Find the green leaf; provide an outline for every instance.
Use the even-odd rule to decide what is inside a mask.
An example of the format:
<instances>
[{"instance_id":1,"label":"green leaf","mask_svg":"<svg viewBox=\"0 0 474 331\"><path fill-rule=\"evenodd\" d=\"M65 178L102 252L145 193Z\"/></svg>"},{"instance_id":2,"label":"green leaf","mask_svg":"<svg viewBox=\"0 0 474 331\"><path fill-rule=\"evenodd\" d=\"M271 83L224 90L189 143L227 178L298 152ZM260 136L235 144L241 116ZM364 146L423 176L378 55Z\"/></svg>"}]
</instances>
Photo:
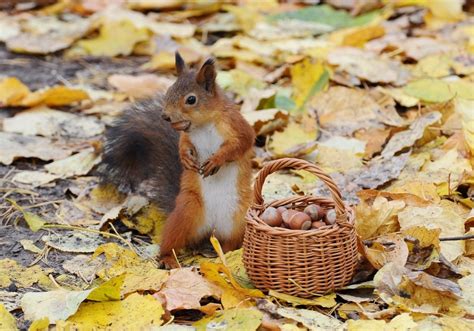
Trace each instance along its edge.
<instances>
[{"instance_id":1,"label":"green leaf","mask_svg":"<svg viewBox=\"0 0 474 331\"><path fill-rule=\"evenodd\" d=\"M33 213L26 211L15 202L14 200L10 199L5 199L12 204L14 208L21 212L30 229L34 232L36 232L42 228L46 223L44 219L37 215Z\"/></svg>"},{"instance_id":2,"label":"green leaf","mask_svg":"<svg viewBox=\"0 0 474 331\"><path fill-rule=\"evenodd\" d=\"M313 22L328 25L336 29L363 25L370 22L379 15L380 11L373 11L354 18L348 12L341 10L336 10L327 5L320 5L318 6L313 6L285 13L270 16L269 20L280 20L289 19L309 22Z\"/></svg>"}]
</instances>

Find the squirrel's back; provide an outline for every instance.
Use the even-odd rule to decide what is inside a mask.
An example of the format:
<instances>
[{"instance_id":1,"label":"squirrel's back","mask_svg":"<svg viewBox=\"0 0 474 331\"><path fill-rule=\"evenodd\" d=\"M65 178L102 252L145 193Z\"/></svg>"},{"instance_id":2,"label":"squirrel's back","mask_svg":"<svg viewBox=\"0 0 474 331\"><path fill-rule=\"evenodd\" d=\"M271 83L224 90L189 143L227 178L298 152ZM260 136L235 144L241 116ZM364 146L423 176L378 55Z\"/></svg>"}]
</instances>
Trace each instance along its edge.
<instances>
[{"instance_id":1,"label":"squirrel's back","mask_svg":"<svg viewBox=\"0 0 474 331\"><path fill-rule=\"evenodd\" d=\"M107 132L102 164L99 169L103 183L111 183L117 186L121 192L135 192L146 196L158 204L167 214L173 210L175 203L175 199L179 192L182 169L180 162L178 149L179 133L173 130L169 122L162 120L162 96L144 100L135 103L128 108L124 112Z\"/></svg>"}]
</instances>

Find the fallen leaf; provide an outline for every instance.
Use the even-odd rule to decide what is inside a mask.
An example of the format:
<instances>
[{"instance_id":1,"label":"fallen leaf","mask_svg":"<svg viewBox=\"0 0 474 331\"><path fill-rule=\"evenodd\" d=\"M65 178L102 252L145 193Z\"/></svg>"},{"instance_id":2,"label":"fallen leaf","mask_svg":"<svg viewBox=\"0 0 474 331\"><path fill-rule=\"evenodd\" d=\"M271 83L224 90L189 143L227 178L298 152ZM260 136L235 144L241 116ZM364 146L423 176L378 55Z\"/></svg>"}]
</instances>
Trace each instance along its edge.
<instances>
[{"instance_id":1,"label":"fallen leaf","mask_svg":"<svg viewBox=\"0 0 474 331\"><path fill-rule=\"evenodd\" d=\"M37 254L41 254L43 250L38 247L35 245L34 244L32 240L24 239L19 241L24 249Z\"/></svg>"},{"instance_id":2,"label":"fallen leaf","mask_svg":"<svg viewBox=\"0 0 474 331\"><path fill-rule=\"evenodd\" d=\"M53 53L67 48L73 44L76 40L84 36L91 28L94 20L87 18L82 18L78 16L72 16L67 20L62 20L55 16L31 16L25 23L27 26L22 27L28 31L19 33L7 39L6 44L9 49L15 52L23 53L44 54Z\"/></svg>"},{"instance_id":3,"label":"fallen leaf","mask_svg":"<svg viewBox=\"0 0 474 331\"><path fill-rule=\"evenodd\" d=\"M90 253L95 251L98 246L106 242L99 234L79 231L69 231L67 232L55 233L51 233L47 235L42 236L41 239L46 245L53 247L58 250L65 252L86 253Z\"/></svg>"},{"instance_id":4,"label":"fallen leaf","mask_svg":"<svg viewBox=\"0 0 474 331\"><path fill-rule=\"evenodd\" d=\"M425 78L408 83L403 89L406 94L426 102L445 102L450 100L455 97L455 93L450 88L448 83L444 81L437 79L431 79Z\"/></svg>"},{"instance_id":5,"label":"fallen leaf","mask_svg":"<svg viewBox=\"0 0 474 331\"><path fill-rule=\"evenodd\" d=\"M44 107L34 108L34 109L22 112L10 118L5 118L3 125L4 132L20 133L24 135L41 135L47 137L61 136L65 137L86 138L95 136L104 132L105 128L104 124L96 119L55 110Z\"/></svg>"},{"instance_id":6,"label":"fallen leaf","mask_svg":"<svg viewBox=\"0 0 474 331\"><path fill-rule=\"evenodd\" d=\"M441 114L438 112L432 112L424 115L419 118L413 122L407 130L396 133L389 141L383 150L381 154L382 157L387 159L393 156L398 152L402 150L407 147L411 147L418 139L422 138L425 131L427 127L435 123L441 119Z\"/></svg>"},{"instance_id":7,"label":"fallen leaf","mask_svg":"<svg viewBox=\"0 0 474 331\"><path fill-rule=\"evenodd\" d=\"M0 304L0 329L5 330L11 330L13 331L18 330L15 318L10 314L3 304Z\"/></svg>"},{"instance_id":8,"label":"fallen leaf","mask_svg":"<svg viewBox=\"0 0 474 331\"><path fill-rule=\"evenodd\" d=\"M32 321L44 318L48 318L51 323L61 320L64 320L76 313L79 306L87 297L92 290L80 291L69 291L62 289L48 292L39 292L35 293L31 292L25 293L21 301L21 306L26 318L24 319Z\"/></svg>"},{"instance_id":9,"label":"fallen leaf","mask_svg":"<svg viewBox=\"0 0 474 331\"><path fill-rule=\"evenodd\" d=\"M123 285L126 274L123 274L118 276L114 277L107 281L101 284L97 287L93 289L90 292L87 297L88 300L97 301L109 301L120 300L122 296L121 293L121 288Z\"/></svg>"},{"instance_id":10,"label":"fallen leaf","mask_svg":"<svg viewBox=\"0 0 474 331\"><path fill-rule=\"evenodd\" d=\"M378 236L396 231L398 227L397 220L397 214L407 206L403 201L398 200L388 201L384 196L377 196L372 205L370 205L364 201L355 207L356 215L355 227L358 234L362 240L373 238Z\"/></svg>"},{"instance_id":11,"label":"fallen leaf","mask_svg":"<svg viewBox=\"0 0 474 331\"><path fill-rule=\"evenodd\" d=\"M12 283L16 284L16 286L24 288L30 287L34 284L38 283L39 287L46 288L52 285L47 275L52 271L50 270L43 270L40 266L24 267L20 265L15 261L10 259L4 259L0 261L0 287L4 288L8 287Z\"/></svg>"},{"instance_id":12,"label":"fallen leaf","mask_svg":"<svg viewBox=\"0 0 474 331\"><path fill-rule=\"evenodd\" d=\"M89 302L82 303L76 313L68 318L64 326L79 328L113 328L119 330L126 330L149 329L162 324L161 316L165 313L160 303L150 295L140 295L135 293L121 301Z\"/></svg>"},{"instance_id":13,"label":"fallen leaf","mask_svg":"<svg viewBox=\"0 0 474 331\"><path fill-rule=\"evenodd\" d=\"M461 115L463 130L464 137L467 144L472 154L474 154L474 111L473 113L474 105L474 101L470 100L460 99L462 98L456 98L455 102L455 106L456 112Z\"/></svg>"},{"instance_id":14,"label":"fallen leaf","mask_svg":"<svg viewBox=\"0 0 474 331\"><path fill-rule=\"evenodd\" d=\"M190 268L183 268L172 270L168 279L164 284L162 289L157 293L158 297L163 297L168 311L187 309L198 309L201 307L200 300L205 297L209 297L220 298L222 291L216 286L208 281Z\"/></svg>"},{"instance_id":15,"label":"fallen leaf","mask_svg":"<svg viewBox=\"0 0 474 331\"><path fill-rule=\"evenodd\" d=\"M277 313L282 316L296 321L302 324L310 330L336 330L342 326L342 322L341 322L335 318L327 316L319 312L305 309L285 308L278 308Z\"/></svg>"},{"instance_id":16,"label":"fallen leaf","mask_svg":"<svg viewBox=\"0 0 474 331\"><path fill-rule=\"evenodd\" d=\"M0 81L0 105L6 106L7 105L18 104L23 98L27 96L30 92L29 88L20 81L20 80L15 77L8 77Z\"/></svg>"},{"instance_id":17,"label":"fallen leaf","mask_svg":"<svg viewBox=\"0 0 474 331\"><path fill-rule=\"evenodd\" d=\"M225 265L208 262L201 262L200 269L201 273L210 281L219 286L222 290L221 302L224 308L225 309L237 307L248 307L253 305L248 299L250 297L264 297L263 293L259 290L255 289L246 289L239 285L234 279L230 271ZM221 273L225 274L228 278L229 282L221 275Z\"/></svg>"},{"instance_id":18,"label":"fallen leaf","mask_svg":"<svg viewBox=\"0 0 474 331\"><path fill-rule=\"evenodd\" d=\"M392 262L398 265L404 266L406 264L409 253L408 247L404 240L404 238L396 234L391 233L389 234L377 237L373 242L372 240L370 247L364 246L364 254L374 268L381 269L386 264Z\"/></svg>"},{"instance_id":19,"label":"fallen leaf","mask_svg":"<svg viewBox=\"0 0 474 331\"><path fill-rule=\"evenodd\" d=\"M227 309L212 316L204 318L193 324L197 331L204 331L219 328L228 330L232 330L253 331L257 330L261 323L263 315L261 312L255 309L247 308L234 308L232 309Z\"/></svg>"},{"instance_id":20,"label":"fallen leaf","mask_svg":"<svg viewBox=\"0 0 474 331\"><path fill-rule=\"evenodd\" d=\"M80 47L88 54L96 56L106 56L129 55L132 53L134 46L138 43L148 39L148 29L145 27L137 27L135 24L128 20L108 20L101 26L99 36L93 39L85 40L80 40L76 45ZM118 39L117 36L121 36Z\"/></svg>"},{"instance_id":21,"label":"fallen leaf","mask_svg":"<svg viewBox=\"0 0 474 331\"><path fill-rule=\"evenodd\" d=\"M328 62L333 65L337 65L339 69L353 75L373 83L392 83L398 86L404 85L410 77L410 72L404 68L402 64L394 60L391 60L379 57L374 53L356 48L346 47L340 47L331 51L328 55Z\"/></svg>"},{"instance_id":22,"label":"fallen leaf","mask_svg":"<svg viewBox=\"0 0 474 331\"><path fill-rule=\"evenodd\" d=\"M172 80L165 77L149 74L138 75L138 76L114 74L108 77L108 83L114 87L119 91L131 97L137 98L152 97L165 92L172 83Z\"/></svg>"},{"instance_id":23,"label":"fallen leaf","mask_svg":"<svg viewBox=\"0 0 474 331\"><path fill-rule=\"evenodd\" d=\"M412 317L408 313L404 313L399 315L394 318L388 323L383 320L347 320L347 330L350 331L378 330L394 331L403 330L411 330L417 328L417 323L415 323Z\"/></svg>"},{"instance_id":24,"label":"fallen leaf","mask_svg":"<svg viewBox=\"0 0 474 331\"><path fill-rule=\"evenodd\" d=\"M289 115L287 111L279 109L274 108L272 109L265 109L242 113L243 116L251 126L252 125L257 135L264 135L274 131L284 126L288 121Z\"/></svg>"},{"instance_id":25,"label":"fallen leaf","mask_svg":"<svg viewBox=\"0 0 474 331\"><path fill-rule=\"evenodd\" d=\"M471 275L464 277L458 281L459 286L461 287L462 293L462 298L459 303L463 308L466 312L467 314L472 315L474 312L474 274L471 274Z\"/></svg>"},{"instance_id":26,"label":"fallen leaf","mask_svg":"<svg viewBox=\"0 0 474 331\"><path fill-rule=\"evenodd\" d=\"M69 157L65 159L56 161L45 165L45 169L50 173L61 177L62 178L87 175L91 171L93 167L101 162L101 158L98 154L93 148L89 148Z\"/></svg>"},{"instance_id":27,"label":"fallen leaf","mask_svg":"<svg viewBox=\"0 0 474 331\"><path fill-rule=\"evenodd\" d=\"M34 187L41 186L51 182L59 178L59 176L39 171L30 171L26 170L28 171L23 171L19 172L13 176L12 181L18 183L30 185Z\"/></svg>"},{"instance_id":28,"label":"fallen leaf","mask_svg":"<svg viewBox=\"0 0 474 331\"><path fill-rule=\"evenodd\" d=\"M401 230L404 230L414 226L423 226L429 229L441 229L441 235L445 237L458 236L462 236L464 233L464 220L456 211L453 204L445 200L438 204L433 204L430 206L421 208L417 207L408 206L398 214L398 218ZM464 253L464 241L445 241L440 243L441 249L441 253L450 261L452 261ZM448 222L445 220L451 220Z\"/></svg>"},{"instance_id":29,"label":"fallen leaf","mask_svg":"<svg viewBox=\"0 0 474 331\"><path fill-rule=\"evenodd\" d=\"M313 299L306 299L297 297L282 293L272 290L270 290L268 295L284 301L290 303L294 306L312 306L317 305L326 308L330 308L334 307L337 303L335 299L337 295L333 293Z\"/></svg>"},{"instance_id":30,"label":"fallen leaf","mask_svg":"<svg viewBox=\"0 0 474 331\"><path fill-rule=\"evenodd\" d=\"M46 161L62 159L70 155L73 152L64 147L54 143L48 138L29 136L24 136L19 134L3 132L0 132L0 162L6 165L10 165L15 160L19 158L37 158Z\"/></svg>"},{"instance_id":31,"label":"fallen leaf","mask_svg":"<svg viewBox=\"0 0 474 331\"><path fill-rule=\"evenodd\" d=\"M328 83L329 79L329 74L327 70L321 62L313 63L310 59L306 59L301 62L294 65L290 68L291 73L292 83L294 88L293 97L295 101L296 111L302 111L306 103L316 93L324 89Z\"/></svg>"},{"instance_id":32,"label":"fallen leaf","mask_svg":"<svg viewBox=\"0 0 474 331\"><path fill-rule=\"evenodd\" d=\"M383 108L367 91L358 89L352 89L340 86L335 86L330 88L325 92L320 94L311 104L315 109L319 117L321 127L335 134L346 135L361 129L376 128L383 128L382 122L391 125L395 123L401 124L401 118L396 112L394 108Z\"/></svg>"},{"instance_id":33,"label":"fallen leaf","mask_svg":"<svg viewBox=\"0 0 474 331\"><path fill-rule=\"evenodd\" d=\"M281 157L286 155L289 149L294 148L295 146L304 144L315 140L317 132L314 130L307 130L302 126L295 122L290 122L286 128L281 132L277 132L272 135L272 139L269 145L269 149L276 155Z\"/></svg>"},{"instance_id":34,"label":"fallen leaf","mask_svg":"<svg viewBox=\"0 0 474 331\"><path fill-rule=\"evenodd\" d=\"M46 223L46 221L42 218L34 213L26 211L21 207L13 200L9 199L5 199L9 202L10 202L15 209L21 212L30 229L34 232L36 232L40 230Z\"/></svg>"}]
</instances>

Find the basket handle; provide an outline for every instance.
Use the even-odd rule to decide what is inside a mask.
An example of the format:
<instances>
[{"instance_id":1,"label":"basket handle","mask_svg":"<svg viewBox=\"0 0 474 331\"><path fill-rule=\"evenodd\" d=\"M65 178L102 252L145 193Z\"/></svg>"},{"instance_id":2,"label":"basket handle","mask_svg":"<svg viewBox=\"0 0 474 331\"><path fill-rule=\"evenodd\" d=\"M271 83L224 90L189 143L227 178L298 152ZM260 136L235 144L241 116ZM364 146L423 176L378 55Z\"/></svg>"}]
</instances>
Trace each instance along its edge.
<instances>
[{"instance_id":1,"label":"basket handle","mask_svg":"<svg viewBox=\"0 0 474 331\"><path fill-rule=\"evenodd\" d=\"M254 188L254 204L262 206L264 201L262 194L262 189L267 176L276 171L286 169L305 170L315 175L324 182L327 186L335 203L335 207L337 224L341 225L348 222L346 210L342 198L341 194L337 186L331 177L322 171L322 169L315 165L305 160L292 158L282 158L271 162L270 162L261 169L255 181Z\"/></svg>"}]
</instances>

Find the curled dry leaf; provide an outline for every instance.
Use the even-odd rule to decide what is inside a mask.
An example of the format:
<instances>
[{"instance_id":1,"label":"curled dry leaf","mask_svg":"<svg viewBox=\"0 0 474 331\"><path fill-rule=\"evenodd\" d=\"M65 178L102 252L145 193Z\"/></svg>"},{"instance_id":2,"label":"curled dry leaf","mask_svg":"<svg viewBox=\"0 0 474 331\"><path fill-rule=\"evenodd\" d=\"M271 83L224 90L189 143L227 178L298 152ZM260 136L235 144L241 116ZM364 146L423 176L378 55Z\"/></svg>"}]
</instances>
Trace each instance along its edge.
<instances>
[{"instance_id":1,"label":"curled dry leaf","mask_svg":"<svg viewBox=\"0 0 474 331\"><path fill-rule=\"evenodd\" d=\"M364 245L364 254L371 264L377 269L381 269L386 264L391 262L403 266L406 264L409 252L407 244L405 242L403 237L399 235L390 233L392 234L383 235L377 238L368 246Z\"/></svg>"},{"instance_id":2,"label":"curled dry leaf","mask_svg":"<svg viewBox=\"0 0 474 331\"><path fill-rule=\"evenodd\" d=\"M219 287L211 283L200 275L194 270L190 268L184 268L172 270L168 279L164 284L163 287L155 296L162 297L168 311L188 309L197 309L201 308L200 300L206 297L220 298L222 291Z\"/></svg>"},{"instance_id":3,"label":"curled dry leaf","mask_svg":"<svg viewBox=\"0 0 474 331\"><path fill-rule=\"evenodd\" d=\"M150 74L138 75L138 76L114 74L108 77L108 82L120 92L124 93L129 96L137 98L152 97L165 92L172 83L171 79L164 77Z\"/></svg>"}]
</instances>

